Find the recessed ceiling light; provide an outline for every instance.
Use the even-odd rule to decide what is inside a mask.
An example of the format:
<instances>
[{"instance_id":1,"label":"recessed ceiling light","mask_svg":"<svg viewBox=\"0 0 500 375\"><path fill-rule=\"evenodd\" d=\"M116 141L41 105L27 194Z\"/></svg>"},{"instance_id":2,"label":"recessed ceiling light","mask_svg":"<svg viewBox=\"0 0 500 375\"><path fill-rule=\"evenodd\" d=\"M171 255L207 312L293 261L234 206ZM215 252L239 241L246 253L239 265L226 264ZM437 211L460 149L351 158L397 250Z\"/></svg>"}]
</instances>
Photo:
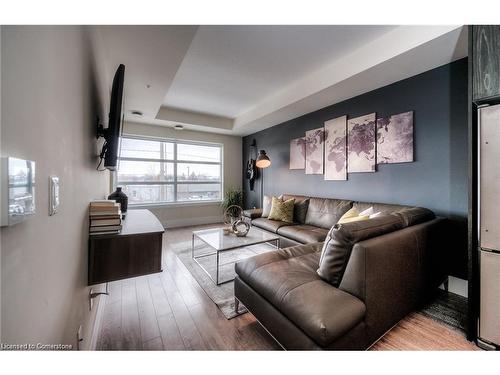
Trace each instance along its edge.
<instances>
[{"instance_id":1,"label":"recessed ceiling light","mask_svg":"<svg viewBox=\"0 0 500 375\"><path fill-rule=\"evenodd\" d=\"M141 116L141 117L143 116L143 112L138 110L132 110L129 112L133 115L137 116Z\"/></svg>"},{"instance_id":2,"label":"recessed ceiling light","mask_svg":"<svg viewBox=\"0 0 500 375\"><path fill-rule=\"evenodd\" d=\"M146 84L146 88L148 88L148 89L152 87L150 84Z\"/></svg>"},{"instance_id":3,"label":"recessed ceiling light","mask_svg":"<svg viewBox=\"0 0 500 375\"><path fill-rule=\"evenodd\" d=\"M173 128L176 130L183 130L183 125L181 125L177 124L176 126L175 124Z\"/></svg>"}]
</instances>

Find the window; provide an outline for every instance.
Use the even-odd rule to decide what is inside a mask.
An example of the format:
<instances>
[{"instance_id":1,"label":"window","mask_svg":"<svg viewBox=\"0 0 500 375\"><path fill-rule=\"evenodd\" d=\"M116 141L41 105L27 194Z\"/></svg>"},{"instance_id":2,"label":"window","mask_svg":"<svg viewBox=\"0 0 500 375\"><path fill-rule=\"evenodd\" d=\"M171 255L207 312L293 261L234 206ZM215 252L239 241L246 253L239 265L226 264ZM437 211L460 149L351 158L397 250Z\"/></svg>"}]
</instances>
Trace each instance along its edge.
<instances>
[{"instance_id":1,"label":"window","mask_svg":"<svg viewBox=\"0 0 500 375\"><path fill-rule=\"evenodd\" d=\"M117 185L122 186L124 191L129 196L129 204L158 204L180 202L209 201L220 201L222 188L222 145L169 140L157 140L123 137L121 141L121 147L117 177Z\"/></svg>"}]
</instances>

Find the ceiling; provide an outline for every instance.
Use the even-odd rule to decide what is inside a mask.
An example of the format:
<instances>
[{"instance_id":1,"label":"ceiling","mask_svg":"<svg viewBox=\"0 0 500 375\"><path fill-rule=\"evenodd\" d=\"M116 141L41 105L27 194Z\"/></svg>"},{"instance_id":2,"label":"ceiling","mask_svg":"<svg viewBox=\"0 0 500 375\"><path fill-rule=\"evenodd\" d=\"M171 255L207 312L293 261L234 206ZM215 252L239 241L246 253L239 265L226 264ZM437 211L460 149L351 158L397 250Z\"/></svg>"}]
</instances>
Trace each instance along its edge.
<instances>
[{"instance_id":1,"label":"ceiling","mask_svg":"<svg viewBox=\"0 0 500 375\"><path fill-rule=\"evenodd\" d=\"M467 28L459 26L379 26L93 26L92 40L103 71L100 75L107 83L108 91L114 71L120 62L126 65L124 107L126 121L165 126L182 124L188 129L238 135L247 135L296 117L453 61L467 55ZM142 111L144 116L131 115L132 110Z\"/></svg>"},{"instance_id":2,"label":"ceiling","mask_svg":"<svg viewBox=\"0 0 500 375\"><path fill-rule=\"evenodd\" d=\"M298 78L317 70L351 52L358 47L394 28L390 26L200 26L165 98L163 105L188 110L195 109L200 112L234 118L250 109L264 98L289 85Z\"/></svg>"}]
</instances>

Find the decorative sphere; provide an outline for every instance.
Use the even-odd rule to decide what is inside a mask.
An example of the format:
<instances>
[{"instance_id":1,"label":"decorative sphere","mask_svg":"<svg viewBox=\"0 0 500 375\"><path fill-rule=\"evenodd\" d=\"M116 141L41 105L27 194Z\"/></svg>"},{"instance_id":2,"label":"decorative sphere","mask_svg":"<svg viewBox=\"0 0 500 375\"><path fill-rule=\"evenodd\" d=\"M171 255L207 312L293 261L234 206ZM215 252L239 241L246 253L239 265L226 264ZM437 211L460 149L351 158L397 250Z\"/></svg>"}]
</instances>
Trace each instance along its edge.
<instances>
[{"instance_id":1,"label":"decorative sphere","mask_svg":"<svg viewBox=\"0 0 500 375\"><path fill-rule=\"evenodd\" d=\"M247 235L250 229L250 225L246 222L240 219L240 220L235 221L232 226L233 231L238 237L242 237Z\"/></svg>"}]
</instances>

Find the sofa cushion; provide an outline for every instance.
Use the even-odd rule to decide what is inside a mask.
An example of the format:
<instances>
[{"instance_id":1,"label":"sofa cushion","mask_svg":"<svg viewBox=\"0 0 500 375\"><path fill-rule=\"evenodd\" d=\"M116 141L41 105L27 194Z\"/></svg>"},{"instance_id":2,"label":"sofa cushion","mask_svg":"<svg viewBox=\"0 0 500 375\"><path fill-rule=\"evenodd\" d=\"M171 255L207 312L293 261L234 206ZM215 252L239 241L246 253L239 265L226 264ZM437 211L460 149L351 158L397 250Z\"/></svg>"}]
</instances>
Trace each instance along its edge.
<instances>
[{"instance_id":1,"label":"sofa cushion","mask_svg":"<svg viewBox=\"0 0 500 375\"><path fill-rule=\"evenodd\" d=\"M351 222L366 220L370 219L370 214L363 213L359 213L357 209L353 206L352 208L342 215L342 217L338 220L337 224L343 224ZM362 212L366 212L368 210L366 210ZM373 210L373 208L370 209Z\"/></svg>"},{"instance_id":2,"label":"sofa cushion","mask_svg":"<svg viewBox=\"0 0 500 375\"><path fill-rule=\"evenodd\" d=\"M339 224L345 224L347 223L360 221L369 220L370 218L370 216L364 216L360 215L355 217L340 219L338 223Z\"/></svg>"},{"instance_id":3,"label":"sofa cushion","mask_svg":"<svg viewBox=\"0 0 500 375\"><path fill-rule=\"evenodd\" d=\"M317 280L318 276L314 274L317 268L323 244L321 243L316 243L314 244L298 245L264 253L248 258L243 261L236 263L235 268L237 274L242 277L243 280L248 281L248 277L252 274L252 272L266 264L286 259L295 258L301 259L303 265L309 265L309 269L313 271L311 277ZM307 260L303 256L313 254L313 256L308 264Z\"/></svg>"},{"instance_id":4,"label":"sofa cushion","mask_svg":"<svg viewBox=\"0 0 500 375\"><path fill-rule=\"evenodd\" d=\"M271 220L276 220L285 222L289 223L293 223L294 203L294 198L285 201L276 197L272 197L272 204L270 213L268 217Z\"/></svg>"},{"instance_id":5,"label":"sofa cushion","mask_svg":"<svg viewBox=\"0 0 500 375\"><path fill-rule=\"evenodd\" d=\"M271 210L272 198L272 197L265 195L264 194L262 205L262 212L261 217L266 218L268 217Z\"/></svg>"},{"instance_id":6,"label":"sofa cushion","mask_svg":"<svg viewBox=\"0 0 500 375\"><path fill-rule=\"evenodd\" d=\"M342 223L343 220L356 217L359 216L359 211L354 207L352 207L344 213L337 222L338 223Z\"/></svg>"},{"instance_id":7,"label":"sofa cushion","mask_svg":"<svg viewBox=\"0 0 500 375\"><path fill-rule=\"evenodd\" d=\"M298 202L295 202L294 209L294 221L300 224L304 224L305 222L306 217L310 200L311 199L307 198L303 200Z\"/></svg>"},{"instance_id":8,"label":"sofa cushion","mask_svg":"<svg viewBox=\"0 0 500 375\"><path fill-rule=\"evenodd\" d=\"M346 333L362 321L365 314L365 304L355 297L330 285L319 278L315 271L321 248L321 244L309 244L268 252L245 260L236 264L236 273L245 282L289 319L320 346L326 346Z\"/></svg>"},{"instance_id":9,"label":"sofa cushion","mask_svg":"<svg viewBox=\"0 0 500 375\"><path fill-rule=\"evenodd\" d=\"M360 215L358 216L369 216L375 213L373 207L374 206L371 206L367 209L366 209L358 214Z\"/></svg>"},{"instance_id":10,"label":"sofa cushion","mask_svg":"<svg viewBox=\"0 0 500 375\"><path fill-rule=\"evenodd\" d=\"M341 216L351 208L351 201L335 199L319 198L310 198L310 200L305 222L306 224L327 229L329 229L338 222Z\"/></svg>"},{"instance_id":11,"label":"sofa cushion","mask_svg":"<svg viewBox=\"0 0 500 375\"><path fill-rule=\"evenodd\" d=\"M272 220L265 218L261 218L263 217L252 220L251 224L257 227L271 232L276 233L278 229L284 226L288 226L293 225L292 223L288 223L280 221Z\"/></svg>"},{"instance_id":12,"label":"sofa cushion","mask_svg":"<svg viewBox=\"0 0 500 375\"><path fill-rule=\"evenodd\" d=\"M352 222L344 224L337 224L331 228L324 243L317 272L320 277L326 281L337 287L341 281L349 260L352 249L355 243L370 238L375 237L401 229L405 227L404 221L399 215L384 215L365 221Z\"/></svg>"},{"instance_id":13,"label":"sofa cushion","mask_svg":"<svg viewBox=\"0 0 500 375\"><path fill-rule=\"evenodd\" d=\"M284 200L295 199L294 208L294 221L301 224L304 224L306 219L307 212L310 200L310 198L304 196L284 194L283 197Z\"/></svg>"},{"instance_id":14,"label":"sofa cushion","mask_svg":"<svg viewBox=\"0 0 500 375\"><path fill-rule=\"evenodd\" d=\"M328 230L323 228L316 227L308 225L294 225L292 226L284 226L279 228L277 232L280 235L305 244L309 243L322 242L325 240Z\"/></svg>"},{"instance_id":15,"label":"sofa cushion","mask_svg":"<svg viewBox=\"0 0 500 375\"><path fill-rule=\"evenodd\" d=\"M263 210L259 208L253 208L255 209L251 209L245 210L243 212L243 216L251 219L255 219L260 217L262 216Z\"/></svg>"}]
</instances>

